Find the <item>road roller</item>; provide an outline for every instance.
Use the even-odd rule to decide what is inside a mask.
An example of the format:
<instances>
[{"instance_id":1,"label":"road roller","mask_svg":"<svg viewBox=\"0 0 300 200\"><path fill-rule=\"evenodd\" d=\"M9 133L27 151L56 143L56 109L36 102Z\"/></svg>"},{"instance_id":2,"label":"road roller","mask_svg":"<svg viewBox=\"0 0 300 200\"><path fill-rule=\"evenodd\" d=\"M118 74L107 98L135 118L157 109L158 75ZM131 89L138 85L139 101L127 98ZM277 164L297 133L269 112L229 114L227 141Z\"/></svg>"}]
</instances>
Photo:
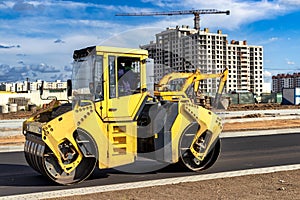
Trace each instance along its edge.
<instances>
[{"instance_id":1,"label":"road roller","mask_svg":"<svg viewBox=\"0 0 300 200\"><path fill-rule=\"evenodd\" d=\"M23 133L26 139L24 147L25 158L30 166L40 174L59 184L66 185L78 183L88 178L95 168L103 169L114 168L134 163L141 157L154 160L161 163L174 164L191 171L201 171L210 167L217 161L221 148L220 134L222 130L222 119L211 110L195 104L191 95L198 92L200 80L211 78L218 78L219 87L216 93L215 102L219 100L227 79L227 69L216 75L203 75L198 71L186 73L179 73L167 74L155 87L148 74L153 66L146 50L103 46L92 46L73 51L73 63L72 80L68 80L68 99L60 100L55 98L49 103L23 122ZM44 88L40 86L41 96Z\"/></svg>"}]
</instances>

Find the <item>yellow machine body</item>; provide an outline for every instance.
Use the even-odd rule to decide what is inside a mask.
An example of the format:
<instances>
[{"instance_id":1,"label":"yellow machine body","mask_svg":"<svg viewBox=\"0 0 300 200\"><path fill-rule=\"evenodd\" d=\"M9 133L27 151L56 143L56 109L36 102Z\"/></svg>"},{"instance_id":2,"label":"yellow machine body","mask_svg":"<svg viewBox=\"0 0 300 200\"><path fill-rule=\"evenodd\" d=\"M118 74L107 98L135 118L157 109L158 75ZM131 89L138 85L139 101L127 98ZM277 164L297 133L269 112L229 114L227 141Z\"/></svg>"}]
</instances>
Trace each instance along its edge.
<instances>
[{"instance_id":1,"label":"yellow machine body","mask_svg":"<svg viewBox=\"0 0 300 200\"><path fill-rule=\"evenodd\" d=\"M55 101L46 108L32 116L23 123L23 133L26 137L24 153L27 161L31 167L59 184L71 184L82 181L88 177L96 166L101 169L116 167L132 163L141 155L165 163L180 163L185 167L191 170L198 171L210 167L216 160L220 151L220 145L219 136L222 130L222 123L220 118L211 111L192 103L191 99L187 96L184 89L171 94L160 91L154 92L154 97L150 95L147 89L146 61L148 54L146 50L121 48L101 46L94 46L74 51L73 55L74 61L72 84L73 97L71 102L63 104ZM177 75L175 76L189 78L194 74ZM193 77L192 82L186 82L185 88L196 81ZM131 76L126 78L126 74ZM130 89L125 88L130 85Z\"/></svg>"}]
</instances>

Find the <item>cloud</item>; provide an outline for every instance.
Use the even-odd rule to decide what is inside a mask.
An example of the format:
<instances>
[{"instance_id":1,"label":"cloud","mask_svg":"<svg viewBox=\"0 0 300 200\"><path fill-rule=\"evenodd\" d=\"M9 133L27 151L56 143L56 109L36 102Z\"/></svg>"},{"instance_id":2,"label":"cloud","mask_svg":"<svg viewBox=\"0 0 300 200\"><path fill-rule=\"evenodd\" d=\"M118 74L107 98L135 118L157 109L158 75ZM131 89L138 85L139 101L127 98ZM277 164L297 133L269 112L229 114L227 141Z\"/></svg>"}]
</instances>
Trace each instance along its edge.
<instances>
[{"instance_id":1,"label":"cloud","mask_svg":"<svg viewBox=\"0 0 300 200\"><path fill-rule=\"evenodd\" d=\"M27 71L25 69L21 70L18 69L5 64L1 64L3 65L0 65L0 82L5 82L18 81L22 79L22 73Z\"/></svg>"},{"instance_id":2,"label":"cloud","mask_svg":"<svg viewBox=\"0 0 300 200\"><path fill-rule=\"evenodd\" d=\"M0 76L5 76L5 74L7 74L10 70L10 69L9 65L5 64L1 64L0 67Z\"/></svg>"},{"instance_id":3,"label":"cloud","mask_svg":"<svg viewBox=\"0 0 300 200\"><path fill-rule=\"evenodd\" d=\"M22 61L20 61L18 66L10 66L6 64L1 64L0 67L0 82L8 82L23 81L27 78L32 79L30 80L35 80L36 78L47 81L53 81L53 79L51 78L59 79L64 81L71 77L71 71L69 72L62 72L58 69L52 66L42 63L35 65L33 64L27 65Z\"/></svg>"},{"instance_id":4,"label":"cloud","mask_svg":"<svg viewBox=\"0 0 300 200\"><path fill-rule=\"evenodd\" d=\"M0 49L8 49L15 48L19 48L22 46L18 45L1 45L0 43Z\"/></svg>"},{"instance_id":5,"label":"cloud","mask_svg":"<svg viewBox=\"0 0 300 200\"><path fill-rule=\"evenodd\" d=\"M17 54L16 55L16 56L21 57L25 57L27 55L23 53L19 53Z\"/></svg>"},{"instance_id":6,"label":"cloud","mask_svg":"<svg viewBox=\"0 0 300 200\"><path fill-rule=\"evenodd\" d=\"M175 2L177 1L167 0L142 0L143 3L150 3L159 7L167 8L170 7L168 8L172 7L171 8L175 6L175 5L179 5Z\"/></svg>"},{"instance_id":7,"label":"cloud","mask_svg":"<svg viewBox=\"0 0 300 200\"><path fill-rule=\"evenodd\" d=\"M269 38L265 40L258 42L258 44L263 45L267 45L268 44L273 43L280 40L278 37L272 37L270 38Z\"/></svg>"},{"instance_id":8,"label":"cloud","mask_svg":"<svg viewBox=\"0 0 300 200\"><path fill-rule=\"evenodd\" d=\"M300 1L298 0L278 0L278 3L281 4L288 6L294 7L294 6L298 7L296 6L300 6Z\"/></svg>"},{"instance_id":9,"label":"cloud","mask_svg":"<svg viewBox=\"0 0 300 200\"><path fill-rule=\"evenodd\" d=\"M26 21L31 20L27 24L29 29L28 32L35 33L42 28L53 33L57 30L45 29L48 26L58 26L63 30L59 33L65 33L70 31L64 31L63 24L65 25L67 29L71 27L75 30L79 28L72 25L79 24L85 26L95 26L99 27L104 24L108 24L104 27L109 27L112 19L116 19L114 15L120 12L136 12L159 11L158 9L166 10L183 10L207 8L215 8L219 10L231 10L231 16L209 15L202 15L204 26L225 28L231 30L239 28L242 25L264 19L270 19L288 12L292 9L291 5L300 5L297 0L259 1L224 0L221 4L219 0L202 1L202 0L179 1L163 0L156 1L152 0L142 0L143 3L150 3L159 8L141 7L144 5L138 6L109 5L98 3L88 3L69 1L55 1L51 0L40 2L42 1L18 1L14 4L10 3L11 7L18 11L39 10L42 5L44 8L42 13L39 12L37 16L38 21L34 22L35 19L31 18L26 18ZM193 15L186 15L178 17L172 16L173 21L178 25L193 23ZM167 19L171 17L166 17L153 19L158 23L161 19ZM98 13L96 17L90 14L90 11ZM78 23L68 23L72 19ZM116 24L116 26L121 28L120 24ZM121 16L117 19L123 20ZM51 18L51 20L47 20L47 18ZM164 20L161 22L165 24ZM39 27L38 29L34 27Z\"/></svg>"},{"instance_id":10,"label":"cloud","mask_svg":"<svg viewBox=\"0 0 300 200\"><path fill-rule=\"evenodd\" d=\"M33 4L27 3L23 1L19 1L21 0L18 1L14 4L12 8L17 11L26 11L24 10L28 11L29 9L29 11L34 9L35 7Z\"/></svg>"},{"instance_id":11,"label":"cloud","mask_svg":"<svg viewBox=\"0 0 300 200\"><path fill-rule=\"evenodd\" d=\"M295 62L288 60L286 60L286 63L289 65L295 65Z\"/></svg>"},{"instance_id":12,"label":"cloud","mask_svg":"<svg viewBox=\"0 0 300 200\"><path fill-rule=\"evenodd\" d=\"M267 40L270 42L278 41L280 39L277 37L273 37Z\"/></svg>"},{"instance_id":13,"label":"cloud","mask_svg":"<svg viewBox=\"0 0 300 200\"><path fill-rule=\"evenodd\" d=\"M58 39L53 42L55 43L64 43L66 42L60 39Z\"/></svg>"},{"instance_id":14,"label":"cloud","mask_svg":"<svg viewBox=\"0 0 300 200\"><path fill-rule=\"evenodd\" d=\"M271 83L272 81L272 72L265 70L264 73L264 82L267 83Z\"/></svg>"},{"instance_id":15,"label":"cloud","mask_svg":"<svg viewBox=\"0 0 300 200\"><path fill-rule=\"evenodd\" d=\"M264 77L271 77L272 75L273 74L269 71L264 71Z\"/></svg>"},{"instance_id":16,"label":"cloud","mask_svg":"<svg viewBox=\"0 0 300 200\"><path fill-rule=\"evenodd\" d=\"M34 73L42 78L49 79L54 76L59 77L61 73L71 73L71 68L69 65L72 59L73 50L89 46L102 44L132 47L147 43L151 40L155 39L155 34L166 29L164 27L180 25L193 25L193 15L140 18L135 18L115 17L115 14L121 12L139 12L173 10L181 10L215 8L219 10L226 10L230 9L232 15L201 15L201 27L205 27L232 30L238 29L242 26L259 20L275 18L284 14L291 12L300 6L299 0L250 1L232 0L225 0L221 2L217 0L204 1L200 0L181 1L177 0L142 0L143 3L137 6L110 5L98 3L90 3L70 1L61 1L51 0L39 1L35 0L25 1L0 0L0 13L2 13L0 20L0 36L1 40L0 49L12 49L13 56L8 59L6 55L1 55L0 62L7 64L12 68L17 64L28 68L19 68L25 75L28 70L27 76L34 76ZM261 39L268 43L281 40L277 37L273 37L268 40L262 37ZM4 45L12 42L20 45ZM147 4L152 4L155 6L143 7ZM65 43L64 48L59 44ZM6 13L9 18L3 17ZM39 63L49 63L42 65ZM23 79L23 74L19 76Z\"/></svg>"},{"instance_id":17,"label":"cloud","mask_svg":"<svg viewBox=\"0 0 300 200\"><path fill-rule=\"evenodd\" d=\"M69 66L64 66L64 71L68 72L72 72L73 68L71 65Z\"/></svg>"},{"instance_id":18,"label":"cloud","mask_svg":"<svg viewBox=\"0 0 300 200\"><path fill-rule=\"evenodd\" d=\"M241 27L241 26L261 20L272 19L285 14L292 12L300 7L300 0L279 0L269 1L265 0L259 1L223 0L221 4L219 0L202 1L204 0L175 1L169 2L169 0L164 1L164 0L157 1L151 0L143 0L143 2L151 3L154 5L158 6L164 11L166 6L169 6L169 9L178 10L204 9L230 10L230 16L216 15L201 15L201 21L202 27L207 27L214 28L216 27L229 30L235 30ZM177 18L172 16L173 22L179 22L176 24L180 25L185 24L190 26L193 22L193 16L185 15ZM170 17L168 15L165 19Z\"/></svg>"},{"instance_id":19,"label":"cloud","mask_svg":"<svg viewBox=\"0 0 300 200\"><path fill-rule=\"evenodd\" d=\"M101 42L100 45L109 46L123 47L138 48L139 46L149 42L151 39L155 38L155 34L161 31L161 28L149 27L146 27L142 28L133 28L117 33Z\"/></svg>"},{"instance_id":20,"label":"cloud","mask_svg":"<svg viewBox=\"0 0 300 200\"><path fill-rule=\"evenodd\" d=\"M62 73L58 74L54 74L56 75L50 77L52 81L57 80L61 80L65 81L69 79L71 79L71 74L67 74Z\"/></svg>"},{"instance_id":21,"label":"cloud","mask_svg":"<svg viewBox=\"0 0 300 200\"><path fill-rule=\"evenodd\" d=\"M42 73L58 73L61 71L52 66L46 65L48 64L41 63L37 65L35 65L33 64L28 67L30 67L30 71L31 70Z\"/></svg>"}]
</instances>

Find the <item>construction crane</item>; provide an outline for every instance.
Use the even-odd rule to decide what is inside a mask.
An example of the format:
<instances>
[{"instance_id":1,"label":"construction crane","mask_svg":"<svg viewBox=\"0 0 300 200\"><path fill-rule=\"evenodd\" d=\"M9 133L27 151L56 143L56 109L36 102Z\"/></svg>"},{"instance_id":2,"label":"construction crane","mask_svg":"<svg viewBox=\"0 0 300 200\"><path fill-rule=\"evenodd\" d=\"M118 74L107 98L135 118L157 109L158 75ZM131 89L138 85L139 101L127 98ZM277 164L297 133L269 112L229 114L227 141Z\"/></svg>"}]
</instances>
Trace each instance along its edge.
<instances>
[{"instance_id":1,"label":"construction crane","mask_svg":"<svg viewBox=\"0 0 300 200\"><path fill-rule=\"evenodd\" d=\"M176 11L158 12L148 12L130 13L120 13L115 15L118 16L148 16L161 15L165 15L169 16L174 15L181 15L194 14L194 27L196 30L200 30L200 14L224 14L229 15L230 13L230 11L228 10L224 11L220 11L215 9L201 9L197 10L192 10Z\"/></svg>"}]
</instances>

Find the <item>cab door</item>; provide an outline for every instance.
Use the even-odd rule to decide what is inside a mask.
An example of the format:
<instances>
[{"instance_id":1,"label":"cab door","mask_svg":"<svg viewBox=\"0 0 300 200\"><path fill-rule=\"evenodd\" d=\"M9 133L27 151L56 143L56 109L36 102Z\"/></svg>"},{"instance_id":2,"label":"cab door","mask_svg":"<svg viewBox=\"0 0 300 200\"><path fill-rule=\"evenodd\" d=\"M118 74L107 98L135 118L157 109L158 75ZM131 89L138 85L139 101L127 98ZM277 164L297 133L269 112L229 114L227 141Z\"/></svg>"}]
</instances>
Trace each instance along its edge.
<instances>
[{"instance_id":1,"label":"cab door","mask_svg":"<svg viewBox=\"0 0 300 200\"><path fill-rule=\"evenodd\" d=\"M137 114L147 96L147 93L141 90L141 83L146 79L143 79L142 70L143 65L140 61L142 56L119 56L111 54L105 54L103 59L104 67L104 77L103 84L105 89L104 92L104 100L98 102L97 111L102 119L106 127L107 135L107 144L108 148L107 153L107 167L114 167L134 162L137 152L137 124L135 117Z\"/></svg>"},{"instance_id":2,"label":"cab door","mask_svg":"<svg viewBox=\"0 0 300 200\"><path fill-rule=\"evenodd\" d=\"M108 89L108 98L106 102L106 106L105 115L103 119L105 121L132 121L134 118L145 99L147 94L142 91L141 87L143 79L143 75L142 70L144 66L141 61L141 57L127 56L122 56L108 55L107 58L108 80L106 81L110 84L107 85Z\"/></svg>"}]
</instances>

